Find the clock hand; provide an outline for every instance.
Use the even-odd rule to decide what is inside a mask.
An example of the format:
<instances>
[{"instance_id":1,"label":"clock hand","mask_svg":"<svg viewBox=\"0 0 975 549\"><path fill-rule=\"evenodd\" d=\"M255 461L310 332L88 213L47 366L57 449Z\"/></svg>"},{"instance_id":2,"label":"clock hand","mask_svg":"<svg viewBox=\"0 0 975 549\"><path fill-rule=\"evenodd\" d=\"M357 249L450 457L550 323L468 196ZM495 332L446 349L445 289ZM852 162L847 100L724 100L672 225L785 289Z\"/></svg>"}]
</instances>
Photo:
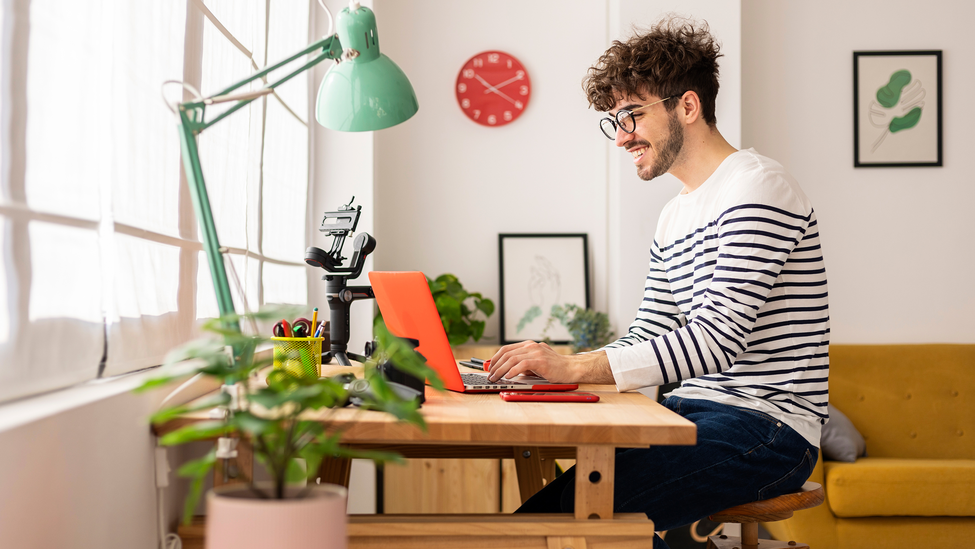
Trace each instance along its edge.
<instances>
[{"instance_id":1,"label":"clock hand","mask_svg":"<svg viewBox=\"0 0 975 549\"><path fill-rule=\"evenodd\" d=\"M475 73L474 77L489 89L485 90L495 93L504 98L513 104L517 105L517 102L502 92L498 90L481 77Z\"/></svg>"},{"instance_id":2,"label":"clock hand","mask_svg":"<svg viewBox=\"0 0 975 549\"><path fill-rule=\"evenodd\" d=\"M522 74L517 76L509 79L493 87L496 89L499 89L513 82L524 79ZM484 94L489 92L492 90L485 90Z\"/></svg>"}]
</instances>

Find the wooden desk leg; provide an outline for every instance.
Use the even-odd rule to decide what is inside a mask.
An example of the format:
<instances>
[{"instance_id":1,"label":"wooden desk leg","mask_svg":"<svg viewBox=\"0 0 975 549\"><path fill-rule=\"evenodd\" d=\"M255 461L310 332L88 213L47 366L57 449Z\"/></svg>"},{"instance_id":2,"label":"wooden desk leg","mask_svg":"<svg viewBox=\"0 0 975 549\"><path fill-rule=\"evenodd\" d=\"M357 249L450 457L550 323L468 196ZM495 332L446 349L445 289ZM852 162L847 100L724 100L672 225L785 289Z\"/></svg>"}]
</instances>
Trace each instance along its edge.
<instances>
[{"instance_id":1,"label":"wooden desk leg","mask_svg":"<svg viewBox=\"0 0 975 549\"><path fill-rule=\"evenodd\" d=\"M529 498L541 489L545 483L542 461L540 455L539 448L535 447L514 447L513 452L519 487L519 491L522 504Z\"/></svg>"},{"instance_id":2,"label":"wooden desk leg","mask_svg":"<svg viewBox=\"0 0 975 549\"><path fill-rule=\"evenodd\" d=\"M224 460L218 459L216 462L213 473L213 483L214 487L230 484L247 483L253 476L253 449L248 439L242 438L238 440L236 449L238 454L236 458L228 460L229 467L224 472Z\"/></svg>"},{"instance_id":3,"label":"wooden desk leg","mask_svg":"<svg viewBox=\"0 0 975 549\"><path fill-rule=\"evenodd\" d=\"M322 484L328 483L340 485L348 488L350 480L351 468L351 460L346 458L331 458L327 457L321 461L318 474Z\"/></svg>"},{"instance_id":4,"label":"wooden desk leg","mask_svg":"<svg viewBox=\"0 0 975 549\"><path fill-rule=\"evenodd\" d=\"M579 520L592 519L613 519L613 504L615 473L615 448L611 446L579 446L577 450L575 489L575 518Z\"/></svg>"}]
</instances>

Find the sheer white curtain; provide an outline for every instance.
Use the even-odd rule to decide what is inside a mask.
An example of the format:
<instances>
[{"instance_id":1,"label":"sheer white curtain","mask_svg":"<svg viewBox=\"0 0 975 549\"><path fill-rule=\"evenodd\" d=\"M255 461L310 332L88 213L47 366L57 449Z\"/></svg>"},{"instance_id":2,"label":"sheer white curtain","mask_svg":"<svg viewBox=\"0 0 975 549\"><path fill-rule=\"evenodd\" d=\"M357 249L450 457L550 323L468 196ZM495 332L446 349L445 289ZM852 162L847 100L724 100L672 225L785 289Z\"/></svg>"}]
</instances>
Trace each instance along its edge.
<instances>
[{"instance_id":1,"label":"sheer white curtain","mask_svg":"<svg viewBox=\"0 0 975 549\"><path fill-rule=\"evenodd\" d=\"M18 0L0 6L2 36L0 186L0 401L159 364L166 351L195 335L198 319L217 315L209 272L182 175L175 118L164 105L159 89L165 80L184 80L210 95L308 44L309 1L274 3L264 0L195 0L170 2ZM199 140L202 164L221 244L230 248L229 259L244 291L232 290L239 311L245 298L252 309L265 302L305 303L307 295L303 258L308 170L308 82L303 74L270 96L254 102L203 132ZM178 99L175 86L166 96Z\"/></svg>"},{"instance_id":2,"label":"sheer white curtain","mask_svg":"<svg viewBox=\"0 0 975 549\"><path fill-rule=\"evenodd\" d=\"M169 350L193 334L191 312L178 310L180 270L180 248L198 245L179 236L180 151L173 116L162 104L161 82L181 78L183 70L183 47L186 24L186 4L179 2L133 2L126 0L110 0L103 3L108 25L105 33L111 37L100 57L107 60L102 101L112 105L113 115L106 118L108 134L103 141L109 165L104 173L99 175L107 197L104 217L112 222L103 232L103 285L108 346L103 375L118 374L160 363Z\"/></svg>"},{"instance_id":3,"label":"sheer white curtain","mask_svg":"<svg viewBox=\"0 0 975 549\"><path fill-rule=\"evenodd\" d=\"M308 71L277 89L274 96L268 98L264 153L263 212L263 225L262 252L267 259L263 265L263 280L264 300L269 303L307 304L306 266L301 263L306 245L303 235L307 233L306 204L309 163L309 130ZM269 23L268 52L272 60L283 58L304 47L301 39L308 35L308 18L302 16L307 10L307 2L303 2L302 11L273 6Z\"/></svg>"}]
</instances>

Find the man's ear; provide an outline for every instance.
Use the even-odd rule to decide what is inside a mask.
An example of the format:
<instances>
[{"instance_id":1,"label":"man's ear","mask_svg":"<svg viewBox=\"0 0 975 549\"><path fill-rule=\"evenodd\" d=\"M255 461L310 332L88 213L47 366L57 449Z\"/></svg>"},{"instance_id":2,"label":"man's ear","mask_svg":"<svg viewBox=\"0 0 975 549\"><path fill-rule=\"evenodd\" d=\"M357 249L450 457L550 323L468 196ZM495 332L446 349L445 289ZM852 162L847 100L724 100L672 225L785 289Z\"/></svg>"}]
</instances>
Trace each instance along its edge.
<instances>
[{"instance_id":1,"label":"man's ear","mask_svg":"<svg viewBox=\"0 0 975 549\"><path fill-rule=\"evenodd\" d=\"M695 91L689 90L680 97L680 101L677 107L678 116L688 125L692 124L702 117L702 108L700 99L698 95Z\"/></svg>"}]
</instances>

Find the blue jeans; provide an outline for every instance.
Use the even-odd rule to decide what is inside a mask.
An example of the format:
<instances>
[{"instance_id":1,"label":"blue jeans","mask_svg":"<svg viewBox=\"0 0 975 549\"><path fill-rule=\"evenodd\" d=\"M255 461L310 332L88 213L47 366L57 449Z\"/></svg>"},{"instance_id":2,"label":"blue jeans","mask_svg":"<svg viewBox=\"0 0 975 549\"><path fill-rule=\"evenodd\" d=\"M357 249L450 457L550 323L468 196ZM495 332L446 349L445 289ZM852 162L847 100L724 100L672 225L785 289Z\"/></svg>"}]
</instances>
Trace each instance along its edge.
<instances>
[{"instance_id":1,"label":"blue jeans","mask_svg":"<svg viewBox=\"0 0 975 549\"><path fill-rule=\"evenodd\" d=\"M667 530L693 522L730 507L797 491L810 476L818 457L818 449L787 425L764 413L705 400L671 397L663 400L663 405L697 425L697 444L693 446L656 446L645 449L617 449L615 465L614 513L644 512L654 522L656 531ZM574 512L575 471L573 467L547 485L522 505L516 513L545 513ZM667 548L663 540L655 536L654 549Z\"/></svg>"}]
</instances>

